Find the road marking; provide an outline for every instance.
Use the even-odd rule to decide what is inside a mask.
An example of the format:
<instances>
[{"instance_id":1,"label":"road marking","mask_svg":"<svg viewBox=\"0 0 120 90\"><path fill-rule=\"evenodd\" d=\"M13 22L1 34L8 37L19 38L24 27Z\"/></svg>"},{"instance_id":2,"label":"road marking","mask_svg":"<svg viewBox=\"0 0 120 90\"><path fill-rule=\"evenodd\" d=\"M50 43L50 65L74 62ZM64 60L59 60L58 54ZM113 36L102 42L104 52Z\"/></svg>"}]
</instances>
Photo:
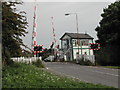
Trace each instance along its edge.
<instances>
[{"instance_id":1,"label":"road marking","mask_svg":"<svg viewBox=\"0 0 120 90\"><path fill-rule=\"evenodd\" d=\"M88 66L86 67L94 68L98 68L111 70L119 70L119 69L107 68L94 66Z\"/></svg>"},{"instance_id":2,"label":"road marking","mask_svg":"<svg viewBox=\"0 0 120 90\"><path fill-rule=\"evenodd\" d=\"M99 71L97 71L93 70L95 71L91 70L86 69L86 70L99 73L104 74L110 75L118 77L119 76L114 74L101 72Z\"/></svg>"},{"instance_id":3,"label":"road marking","mask_svg":"<svg viewBox=\"0 0 120 90\"><path fill-rule=\"evenodd\" d=\"M54 69L50 68L49 67L50 72L51 70L52 72L57 74L58 75L66 76L73 79L78 79L76 80L82 81L87 83L91 83L89 81L85 80L81 80L80 78L70 75L68 75L68 74L56 71Z\"/></svg>"},{"instance_id":4,"label":"road marking","mask_svg":"<svg viewBox=\"0 0 120 90\"><path fill-rule=\"evenodd\" d=\"M85 70L95 72L99 73L104 74L110 75L118 77L119 75L108 73L103 72L94 70L86 69L83 67L81 67ZM71 68L75 69L79 69L81 68L72 67L68 67Z\"/></svg>"},{"instance_id":5,"label":"road marking","mask_svg":"<svg viewBox=\"0 0 120 90\"><path fill-rule=\"evenodd\" d=\"M99 73L104 74L110 75L118 77L118 75L109 73L107 73L99 71L86 69L84 67L85 70L95 72ZM77 68L72 66L68 68L72 68L75 69L79 69L81 68ZM97 67L96 67L88 66L94 68L99 68ZM58 68L64 68L60 66L61 67L55 67ZM70 64L68 63L62 63L63 64ZM104 68L107 69L109 68ZM60 64L61 64L61 63L60 63Z\"/></svg>"},{"instance_id":6,"label":"road marking","mask_svg":"<svg viewBox=\"0 0 120 90\"><path fill-rule=\"evenodd\" d=\"M46 69L49 69L47 66Z\"/></svg>"}]
</instances>

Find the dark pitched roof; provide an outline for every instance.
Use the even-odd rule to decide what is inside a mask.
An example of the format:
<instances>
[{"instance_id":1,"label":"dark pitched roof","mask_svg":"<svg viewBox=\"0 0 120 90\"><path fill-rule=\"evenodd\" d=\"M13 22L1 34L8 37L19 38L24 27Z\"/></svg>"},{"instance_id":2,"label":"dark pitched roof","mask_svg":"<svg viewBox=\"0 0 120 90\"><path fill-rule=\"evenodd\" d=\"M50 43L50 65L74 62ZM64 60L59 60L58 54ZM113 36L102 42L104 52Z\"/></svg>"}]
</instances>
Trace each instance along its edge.
<instances>
[{"instance_id":1,"label":"dark pitched roof","mask_svg":"<svg viewBox=\"0 0 120 90\"><path fill-rule=\"evenodd\" d=\"M61 40L66 34L72 38L73 39L78 39L76 38L83 39L93 39L93 37L89 36L91 35L80 33L66 33L59 39Z\"/></svg>"}]
</instances>

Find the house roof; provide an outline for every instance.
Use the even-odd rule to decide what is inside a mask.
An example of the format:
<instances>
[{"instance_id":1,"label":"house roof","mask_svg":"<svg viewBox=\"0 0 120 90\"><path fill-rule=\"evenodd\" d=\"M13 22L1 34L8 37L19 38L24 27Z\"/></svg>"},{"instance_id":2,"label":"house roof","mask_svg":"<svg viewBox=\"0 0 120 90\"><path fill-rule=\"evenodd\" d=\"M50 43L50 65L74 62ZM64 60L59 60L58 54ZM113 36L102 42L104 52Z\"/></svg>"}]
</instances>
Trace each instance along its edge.
<instances>
[{"instance_id":1,"label":"house roof","mask_svg":"<svg viewBox=\"0 0 120 90\"><path fill-rule=\"evenodd\" d=\"M91 35L80 33L66 33L59 39L62 40L62 38L66 35L68 35L70 38L75 39L79 39L77 38L82 39L93 39L93 37L89 36Z\"/></svg>"}]
</instances>

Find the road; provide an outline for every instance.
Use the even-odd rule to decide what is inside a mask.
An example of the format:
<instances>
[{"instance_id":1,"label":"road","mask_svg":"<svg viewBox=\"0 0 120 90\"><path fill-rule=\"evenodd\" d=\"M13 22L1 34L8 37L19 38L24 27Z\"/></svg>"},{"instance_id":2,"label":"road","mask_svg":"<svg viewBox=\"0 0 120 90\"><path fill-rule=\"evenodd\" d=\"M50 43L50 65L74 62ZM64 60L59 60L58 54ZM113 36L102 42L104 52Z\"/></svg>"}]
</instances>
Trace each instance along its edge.
<instances>
[{"instance_id":1,"label":"road","mask_svg":"<svg viewBox=\"0 0 120 90\"><path fill-rule=\"evenodd\" d=\"M62 62L45 62L45 65L47 69L54 72L54 73L63 75L76 78L81 80L82 81L83 81L96 84L100 84L114 87L118 88L118 69L112 69L100 67L90 66L82 66L77 64Z\"/></svg>"}]
</instances>

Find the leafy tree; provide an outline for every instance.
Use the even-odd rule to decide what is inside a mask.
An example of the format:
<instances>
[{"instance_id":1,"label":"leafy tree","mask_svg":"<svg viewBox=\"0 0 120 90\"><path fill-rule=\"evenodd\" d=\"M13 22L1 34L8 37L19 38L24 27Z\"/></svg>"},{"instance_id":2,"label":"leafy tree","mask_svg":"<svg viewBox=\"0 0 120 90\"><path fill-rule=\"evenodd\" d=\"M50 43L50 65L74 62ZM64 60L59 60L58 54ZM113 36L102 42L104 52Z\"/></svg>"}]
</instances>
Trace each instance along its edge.
<instances>
[{"instance_id":1,"label":"leafy tree","mask_svg":"<svg viewBox=\"0 0 120 90\"><path fill-rule=\"evenodd\" d=\"M103 64L104 62L104 65L118 65L118 61L119 51L118 51L120 48L120 42L119 44L120 40L120 1L115 1L117 2L110 4L112 5L107 6L109 7L103 10L104 13L102 15L101 13L102 19L99 24L100 24L95 30L97 31L97 35L99 40L96 41L100 43L101 43L101 51L97 52L98 55L96 56L99 56L99 61Z\"/></svg>"},{"instance_id":2,"label":"leafy tree","mask_svg":"<svg viewBox=\"0 0 120 90\"><path fill-rule=\"evenodd\" d=\"M33 53L31 51L24 49L22 51L22 56L25 57L32 57L33 55Z\"/></svg>"},{"instance_id":3,"label":"leafy tree","mask_svg":"<svg viewBox=\"0 0 120 90\"><path fill-rule=\"evenodd\" d=\"M23 11L17 11L17 9L15 7L16 5L21 4L23 3L13 2L2 2L2 57L3 63L8 65L10 61L10 57L19 56L21 56L22 52L21 44L22 45L24 45L22 41L21 36L25 36L25 34L28 33L24 30L27 28L27 24L26 17L23 15L27 14Z\"/></svg>"}]
</instances>

